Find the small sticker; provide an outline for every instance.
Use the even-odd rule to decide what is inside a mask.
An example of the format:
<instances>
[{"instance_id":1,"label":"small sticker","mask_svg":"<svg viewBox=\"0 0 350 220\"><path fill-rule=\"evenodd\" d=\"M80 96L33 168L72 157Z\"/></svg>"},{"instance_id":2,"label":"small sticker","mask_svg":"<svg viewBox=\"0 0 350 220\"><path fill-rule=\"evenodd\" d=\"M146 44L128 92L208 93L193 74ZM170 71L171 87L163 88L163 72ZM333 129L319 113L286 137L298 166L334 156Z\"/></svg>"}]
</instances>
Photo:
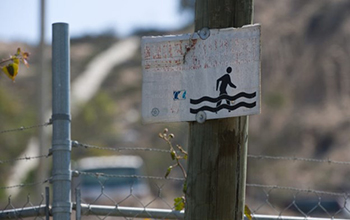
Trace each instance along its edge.
<instances>
[{"instance_id":1,"label":"small sticker","mask_svg":"<svg viewBox=\"0 0 350 220\"><path fill-rule=\"evenodd\" d=\"M153 108L151 112L152 116L156 117L157 116L159 115L159 109L157 108Z\"/></svg>"},{"instance_id":2,"label":"small sticker","mask_svg":"<svg viewBox=\"0 0 350 220\"><path fill-rule=\"evenodd\" d=\"M173 100L185 100L186 98L186 90L181 90L177 91L173 91Z\"/></svg>"}]
</instances>

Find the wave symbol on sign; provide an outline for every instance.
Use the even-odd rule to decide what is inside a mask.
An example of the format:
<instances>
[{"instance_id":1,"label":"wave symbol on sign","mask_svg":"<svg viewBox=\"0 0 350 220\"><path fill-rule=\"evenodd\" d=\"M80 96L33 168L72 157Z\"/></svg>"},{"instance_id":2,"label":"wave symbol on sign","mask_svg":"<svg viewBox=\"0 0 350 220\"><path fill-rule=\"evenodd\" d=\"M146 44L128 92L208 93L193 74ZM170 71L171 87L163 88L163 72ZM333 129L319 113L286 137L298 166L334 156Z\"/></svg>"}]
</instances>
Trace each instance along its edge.
<instances>
[{"instance_id":1,"label":"wave symbol on sign","mask_svg":"<svg viewBox=\"0 0 350 220\"><path fill-rule=\"evenodd\" d=\"M194 108L190 108L190 113L195 114L201 111L217 112L223 109L227 109L229 112L237 109L243 107L250 108L254 108L256 105L256 101L249 103L243 101L239 102L234 105L230 105L228 101L234 102L238 99L241 98L254 99L256 96L256 92L250 93L241 92L233 96L229 96L225 94L218 97L211 97L205 96L201 98L197 99L190 99L190 103L194 105L201 104L202 102L217 103L216 107L213 107L206 105L196 109ZM222 100L227 100L227 104L221 104Z\"/></svg>"}]
</instances>

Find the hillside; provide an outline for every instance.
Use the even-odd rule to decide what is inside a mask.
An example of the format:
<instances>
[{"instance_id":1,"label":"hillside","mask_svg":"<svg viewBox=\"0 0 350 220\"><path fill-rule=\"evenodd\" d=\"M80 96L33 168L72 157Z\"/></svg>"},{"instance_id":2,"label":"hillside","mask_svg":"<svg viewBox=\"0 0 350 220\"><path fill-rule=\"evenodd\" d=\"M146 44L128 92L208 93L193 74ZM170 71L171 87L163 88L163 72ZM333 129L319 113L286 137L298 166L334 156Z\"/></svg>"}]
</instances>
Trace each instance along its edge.
<instances>
[{"instance_id":1,"label":"hillside","mask_svg":"<svg viewBox=\"0 0 350 220\"><path fill-rule=\"evenodd\" d=\"M350 119L350 63L350 1L344 0L260 0L255 2L255 22L262 24L262 114L250 117L249 154L317 158L344 161L350 161L349 145ZM72 139L84 143L105 147L128 147L167 148L167 145L156 135L166 127L175 134L174 143L178 143L187 148L187 123L181 123L142 125L140 116L141 106L141 85L142 79L140 50L128 61L114 67L92 100L90 100L72 120ZM248 183L254 183L290 186L342 192L350 190L350 184L346 179L350 174L349 166L339 166L322 163L322 164L248 159ZM10 82L4 74L0 76L0 130L10 129L25 125L35 124L35 113L37 109L36 93L35 89L38 81L36 72L38 59L36 49L31 46L14 43L10 45L0 43L0 57L6 57L19 46L31 52L30 68L21 67L21 71L15 83ZM120 40L110 35L106 34L99 36L89 36L71 40L71 66L72 82L83 72L94 58ZM25 147L29 137L35 135L35 131L13 133L0 135L1 151L0 160L16 158ZM150 175L163 175L170 162L170 157L155 153L126 151L122 154L139 154L144 158ZM73 149L73 159L91 155L103 155L111 153L99 150ZM138 31L137 36L156 34L172 34L168 32ZM0 171L4 176L9 172L11 164L0 167ZM175 33L188 33L194 30L190 27Z\"/></svg>"},{"instance_id":2,"label":"hillside","mask_svg":"<svg viewBox=\"0 0 350 220\"><path fill-rule=\"evenodd\" d=\"M275 6L264 11L267 7L265 1L256 1L256 21L262 23L263 30L262 91L263 106L261 115L252 117L250 130L253 137L250 143L250 152L258 154L284 155L349 161L348 145L349 119L350 96L349 89L350 80L348 76L350 69L347 61L349 57L350 12L350 1L268 1ZM314 164L296 163L282 166L280 172L276 171L270 178L263 181L270 184L294 185L306 188L316 188L340 190L348 190L349 186L342 177L349 175L349 170L344 167L325 166L321 164L316 168ZM256 182L261 180L259 176L251 175L250 180ZM323 175L328 171L332 177ZM270 167L279 167L271 162ZM280 175L288 170L288 175ZM294 181L297 176L298 181Z\"/></svg>"}]
</instances>

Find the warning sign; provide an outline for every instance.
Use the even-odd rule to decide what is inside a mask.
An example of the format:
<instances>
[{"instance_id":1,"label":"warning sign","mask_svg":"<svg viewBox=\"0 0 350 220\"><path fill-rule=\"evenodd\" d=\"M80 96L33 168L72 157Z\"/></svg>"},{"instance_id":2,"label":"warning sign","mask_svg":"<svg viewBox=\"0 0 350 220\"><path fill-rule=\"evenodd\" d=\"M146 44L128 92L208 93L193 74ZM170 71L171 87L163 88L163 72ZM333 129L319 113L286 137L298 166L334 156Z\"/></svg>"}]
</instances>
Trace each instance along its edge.
<instances>
[{"instance_id":1,"label":"warning sign","mask_svg":"<svg viewBox=\"0 0 350 220\"><path fill-rule=\"evenodd\" d=\"M238 28L214 29L206 30L205 35L201 32L197 33L172 36L142 37L142 67L143 71L142 94L142 115L144 123L190 121L198 121L199 117L206 120L256 114L260 113L260 25L256 24Z\"/></svg>"}]
</instances>

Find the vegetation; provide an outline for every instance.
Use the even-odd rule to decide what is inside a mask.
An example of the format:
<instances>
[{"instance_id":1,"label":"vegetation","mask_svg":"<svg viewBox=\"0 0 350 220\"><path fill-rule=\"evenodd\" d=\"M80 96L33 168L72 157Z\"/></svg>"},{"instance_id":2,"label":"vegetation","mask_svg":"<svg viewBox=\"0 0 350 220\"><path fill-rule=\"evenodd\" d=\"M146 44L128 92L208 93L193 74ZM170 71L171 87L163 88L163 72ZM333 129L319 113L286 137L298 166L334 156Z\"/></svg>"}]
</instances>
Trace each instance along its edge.
<instances>
[{"instance_id":1,"label":"vegetation","mask_svg":"<svg viewBox=\"0 0 350 220\"><path fill-rule=\"evenodd\" d=\"M16 53L12 56L10 56L10 58L2 60L0 63L0 65L8 63L8 64L2 67L1 65L0 67L5 74L13 81L14 81L17 75L19 70L19 67L20 61L28 67L28 62L27 60L29 56L29 53L27 52L22 52L20 48L18 48Z\"/></svg>"},{"instance_id":2,"label":"vegetation","mask_svg":"<svg viewBox=\"0 0 350 220\"><path fill-rule=\"evenodd\" d=\"M24 125L32 125L34 121L33 119L34 113L33 109L26 107L23 97L14 97L15 92L13 93L6 88L11 85L5 85L0 87L0 137L1 156L0 161L0 172L4 176L8 176L11 172L10 166L15 162L10 159L15 159L18 153L24 150L28 139L34 133L31 131L25 132L14 132L10 133L11 130L20 128ZM16 53L10 56L10 58L4 59L0 62L0 67L3 73L13 81L14 81L19 71L20 61L28 67L28 62L29 52L22 52L20 48L18 48ZM0 185L2 186L6 185L6 178L0 178ZM0 190L0 198L4 198L5 194L3 190Z\"/></svg>"},{"instance_id":3,"label":"vegetation","mask_svg":"<svg viewBox=\"0 0 350 220\"><path fill-rule=\"evenodd\" d=\"M175 167L179 167L185 179L185 181L182 188L183 195L174 199L174 204L175 210L176 210L180 211L184 209L186 200L185 196L186 194L187 187L187 183L186 181L187 175L186 171L184 167L181 163L180 160L187 160L188 153L179 145L176 145L176 148L174 148L172 143L171 140L176 136L172 133L168 134L168 130L166 127L163 131L163 133L159 133L159 137L165 141L168 144L170 152L171 159L176 162L175 164L168 167L165 176L165 178L167 178Z\"/></svg>"}]
</instances>

